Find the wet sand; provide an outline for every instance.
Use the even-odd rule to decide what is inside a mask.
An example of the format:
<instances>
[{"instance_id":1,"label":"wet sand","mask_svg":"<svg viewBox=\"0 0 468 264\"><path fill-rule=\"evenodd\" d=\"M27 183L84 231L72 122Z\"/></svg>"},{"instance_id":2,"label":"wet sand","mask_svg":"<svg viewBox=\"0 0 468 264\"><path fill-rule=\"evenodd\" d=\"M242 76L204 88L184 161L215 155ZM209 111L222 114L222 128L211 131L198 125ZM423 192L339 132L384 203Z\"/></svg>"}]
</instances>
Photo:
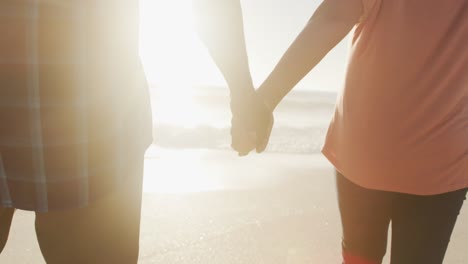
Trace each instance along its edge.
<instances>
[{"instance_id":1,"label":"wet sand","mask_svg":"<svg viewBox=\"0 0 468 264\"><path fill-rule=\"evenodd\" d=\"M140 263L209 264L267 263L272 264L340 263L340 227L332 167L319 155L299 155L273 154L257 155L240 160L231 153L220 151L189 151L181 156L170 152L159 155L150 155L146 165L144 202L143 206ZM32 213L19 211L15 216L9 241L0 259L0 263L43 264L34 233ZM468 209L466 205L461 214L448 251L445 264L462 264L468 261L466 246L468 242ZM189 175L204 175L200 183L188 179ZM171 165L175 158L186 166ZM170 181L166 175L173 175Z\"/></svg>"}]
</instances>

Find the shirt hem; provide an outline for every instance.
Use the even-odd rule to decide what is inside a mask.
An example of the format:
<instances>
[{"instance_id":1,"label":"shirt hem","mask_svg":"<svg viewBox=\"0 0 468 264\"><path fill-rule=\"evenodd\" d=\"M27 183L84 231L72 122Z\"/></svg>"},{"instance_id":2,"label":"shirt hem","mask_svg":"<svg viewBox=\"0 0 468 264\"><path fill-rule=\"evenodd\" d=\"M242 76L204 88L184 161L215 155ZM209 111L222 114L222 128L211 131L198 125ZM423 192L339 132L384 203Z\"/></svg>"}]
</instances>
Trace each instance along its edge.
<instances>
[{"instance_id":1,"label":"shirt hem","mask_svg":"<svg viewBox=\"0 0 468 264\"><path fill-rule=\"evenodd\" d=\"M353 178L347 173L343 171L343 169L338 166L338 161L330 151L325 147L324 147L321 152L329 161L335 168L335 169L347 179L360 187L372 190L382 191L389 192L406 194L422 196L430 196L443 194L461 190L468 188L468 182L448 186L437 191L417 191L410 188L396 188L391 186L387 186L368 184L364 184L359 181L357 181Z\"/></svg>"}]
</instances>

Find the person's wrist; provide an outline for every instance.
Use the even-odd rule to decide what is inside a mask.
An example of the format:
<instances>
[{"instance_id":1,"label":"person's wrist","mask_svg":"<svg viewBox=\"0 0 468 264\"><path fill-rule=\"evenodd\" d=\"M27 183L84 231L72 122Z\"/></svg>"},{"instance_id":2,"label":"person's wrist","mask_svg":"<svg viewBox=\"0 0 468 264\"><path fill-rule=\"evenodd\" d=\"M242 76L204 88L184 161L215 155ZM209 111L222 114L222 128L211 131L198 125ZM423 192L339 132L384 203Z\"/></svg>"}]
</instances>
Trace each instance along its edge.
<instances>
[{"instance_id":1,"label":"person's wrist","mask_svg":"<svg viewBox=\"0 0 468 264\"><path fill-rule=\"evenodd\" d=\"M259 97L262 101L265 106L271 111L273 112L277 105L277 100L276 100L272 97L271 93L269 93L264 89L259 89L257 92L257 93Z\"/></svg>"},{"instance_id":2,"label":"person's wrist","mask_svg":"<svg viewBox=\"0 0 468 264\"><path fill-rule=\"evenodd\" d=\"M255 89L252 84L240 84L235 86L231 86L231 90L230 94L231 102L233 102L240 105L244 104L250 100L252 100L253 97L255 93Z\"/></svg>"},{"instance_id":3,"label":"person's wrist","mask_svg":"<svg viewBox=\"0 0 468 264\"><path fill-rule=\"evenodd\" d=\"M228 80L227 83L230 89L231 98L235 99L239 98L241 99L251 94L255 91L255 87L251 78L244 77L246 78L236 77L238 78Z\"/></svg>"},{"instance_id":4,"label":"person's wrist","mask_svg":"<svg viewBox=\"0 0 468 264\"><path fill-rule=\"evenodd\" d=\"M232 115L240 117L250 113L250 110L252 106L255 102L255 96L256 98L255 90L251 89L253 90L247 90L241 93L239 93L231 94L231 100L230 104Z\"/></svg>"}]
</instances>

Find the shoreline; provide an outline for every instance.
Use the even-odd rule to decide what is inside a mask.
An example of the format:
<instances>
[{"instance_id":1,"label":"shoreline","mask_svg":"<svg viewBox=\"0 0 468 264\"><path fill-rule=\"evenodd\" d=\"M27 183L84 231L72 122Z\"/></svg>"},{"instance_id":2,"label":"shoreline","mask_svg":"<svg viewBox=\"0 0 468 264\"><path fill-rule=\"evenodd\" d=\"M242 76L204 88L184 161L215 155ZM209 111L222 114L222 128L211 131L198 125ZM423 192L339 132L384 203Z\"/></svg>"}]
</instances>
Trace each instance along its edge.
<instances>
[{"instance_id":1,"label":"shoreline","mask_svg":"<svg viewBox=\"0 0 468 264\"><path fill-rule=\"evenodd\" d=\"M232 152L212 150L165 151L147 152L145 175L146 191L143 196L140 260L141 264L157 263L180 264L257 264L261 263L282 264L340 263L340 241L341 231L332 166L320 155L297 155L270 153L239 158ZM44 264L34 233L34 213L18 211L14 218L9 240L0 259L0 263L15 264ZM468 239L468 207L464 206L461 212L448 249L445 264L464 264L468 258L468 253L465 249ZM193 178L197 181L199 174L205 182L215 181L214 189L210 184L194 186L180 182ZM149 188L148 185L166 183L166 192L154 192L159 188ZM169 188L183 186L171 192ZM388 256L383 263L388 264Z\"/></svg>"}]
</instances>

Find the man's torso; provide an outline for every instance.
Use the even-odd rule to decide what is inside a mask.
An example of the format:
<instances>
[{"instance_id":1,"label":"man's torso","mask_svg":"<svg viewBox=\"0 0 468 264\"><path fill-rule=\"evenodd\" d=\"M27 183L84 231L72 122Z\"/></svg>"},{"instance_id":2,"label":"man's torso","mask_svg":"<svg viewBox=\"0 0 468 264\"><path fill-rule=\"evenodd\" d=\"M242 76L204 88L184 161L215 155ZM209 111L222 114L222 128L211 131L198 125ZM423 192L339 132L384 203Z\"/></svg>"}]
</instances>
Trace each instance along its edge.
<instances>
[{"instance_id":1,"label":"man's torso","mask_svg":"<svg viewBox=\"0 0 468 264\"><path fill-rule=\"evenodd\" d=\"M13 206L25 209L43 211L83 206L106 189L100 185L111 185L119 180L118 168L124 162L126 149L136 147L143 148L151 142L151 126L148 90L138 54L138 1L125 0L115 1L51 1L8 0L0 2L0 88L0 190L3 206Z\"/></svg>"}]
</instances>

